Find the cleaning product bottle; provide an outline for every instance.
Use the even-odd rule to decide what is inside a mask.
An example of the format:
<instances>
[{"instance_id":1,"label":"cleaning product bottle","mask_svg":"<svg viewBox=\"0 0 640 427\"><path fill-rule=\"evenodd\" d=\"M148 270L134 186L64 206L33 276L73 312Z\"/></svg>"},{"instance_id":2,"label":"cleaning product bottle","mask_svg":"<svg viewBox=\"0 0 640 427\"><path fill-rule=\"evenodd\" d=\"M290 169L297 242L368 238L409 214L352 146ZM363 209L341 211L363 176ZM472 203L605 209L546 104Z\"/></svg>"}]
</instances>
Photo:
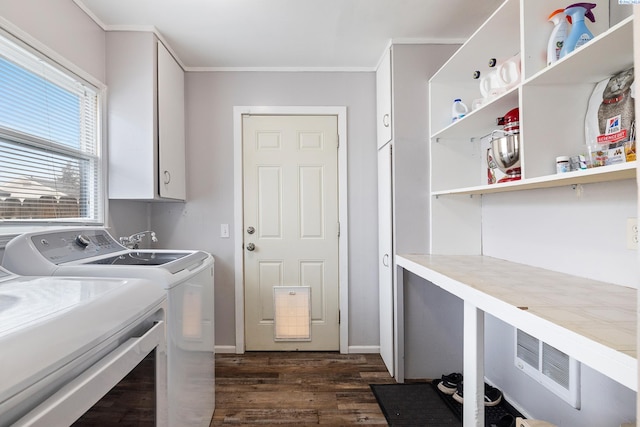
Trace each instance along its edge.
<instances>
[{"instance_id":1,"label":"cleaning product bottle","mask_svg":"<svg viewBox=\"0 0 640 427\"><path fill-rule=\"evenodd\" d=\"M462 103L461 99L455 99L452 108L452 122L454 122L462 118L467 114L468 110L467 106L463 103Z\"/></svg>"},{"instance_id":2,"label":"cleaning product bottle","mask_svg":"<svg viewBox=\"0 0 640 427\"><path fill-rule=\"evenodd\" d=\"M572 24L570 32L565 41L560 52L560 58L565 56L577 48L586 43L593 38L593 34L589 30L584 22L586 17L595 23L595 18L591 9L595 8L597 4L589 3L576 3L565 8L565 12L571 24Z\"/></svg>"},{"instance_id":3,"label":"cleaning product bottle","mask_svg":"<svg viewBox=\"0 0 640 427\"><path fill-rule=\"evenodd\" d=\"M564 9L558 9L549 15L548 21L553 23L554 27L551 33L548 44L547 53L547 65L550 65L555 62L560 58L560 52L567 35L568 23Z\"/></svg>"}]
</instances>

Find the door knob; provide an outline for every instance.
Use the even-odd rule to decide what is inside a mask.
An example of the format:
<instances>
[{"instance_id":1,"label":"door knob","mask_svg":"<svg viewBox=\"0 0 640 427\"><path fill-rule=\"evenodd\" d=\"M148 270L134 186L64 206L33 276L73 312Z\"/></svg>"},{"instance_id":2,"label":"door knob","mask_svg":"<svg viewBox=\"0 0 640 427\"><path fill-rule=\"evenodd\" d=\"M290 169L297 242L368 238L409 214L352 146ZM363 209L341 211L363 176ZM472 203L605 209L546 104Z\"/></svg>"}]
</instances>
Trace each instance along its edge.
<instances>
[{"instance_id":1,"label":"door knob","mask_svg":"<svg viewBox=\"0 0 640 427\"><path fill-rule=\"evenodd\" d=\"M249 226L247 229L247 233L250 234L254 234L255 230L256 229L252 226Z\"/></svg>"},{"instance_id":2,"label":"door knob","mask_svg":"<svg viewBox=\"0 0 640 427\"><path fill-rule=\"evenodd\" d=\"M247 246L247 250L250 251L254 251L255 249L255 244L253 243L248 243Z\"/></svg>"}]
</instances>

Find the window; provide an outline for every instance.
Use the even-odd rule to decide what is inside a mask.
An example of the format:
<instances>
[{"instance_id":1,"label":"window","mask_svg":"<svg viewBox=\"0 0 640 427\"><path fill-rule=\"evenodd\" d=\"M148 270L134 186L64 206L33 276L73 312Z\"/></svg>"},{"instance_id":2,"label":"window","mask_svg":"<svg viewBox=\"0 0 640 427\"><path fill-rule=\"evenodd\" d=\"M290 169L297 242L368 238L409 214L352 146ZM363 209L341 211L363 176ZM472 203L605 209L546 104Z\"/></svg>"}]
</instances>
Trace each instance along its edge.
<instances>
[{"instance_id":1,"label":"window","mask_svg":"<svg viewBox=\"0 0 640 427\"><path fill-rule=\"evenodd\" d=\"M103 219L103 203L104 197L100 140L100 118L101 96L99 89L8 35L0 32L0 222L62 222L101 223Z\"/></svg>"}]
</instances>

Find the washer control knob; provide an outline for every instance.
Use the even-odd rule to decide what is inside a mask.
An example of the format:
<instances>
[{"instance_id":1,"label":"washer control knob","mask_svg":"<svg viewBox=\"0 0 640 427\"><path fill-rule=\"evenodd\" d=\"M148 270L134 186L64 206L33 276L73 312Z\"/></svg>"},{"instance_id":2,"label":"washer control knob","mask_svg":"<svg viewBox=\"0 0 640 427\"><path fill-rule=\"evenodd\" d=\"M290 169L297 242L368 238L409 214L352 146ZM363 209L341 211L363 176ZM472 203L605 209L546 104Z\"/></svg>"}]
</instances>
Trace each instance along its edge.
<instances>
[{"instance_id":1,"label":"washer control knob","mask_svg":"<svg viewBox=\"0 0 640 427\"><path fill-rule=\"evenodd\" d=\"M83 234L80 234L76 236L75 243L79 246L84 249L85 248L89 245L91 241L90 240L87 236Z\"/></svg>"}]
</instances>

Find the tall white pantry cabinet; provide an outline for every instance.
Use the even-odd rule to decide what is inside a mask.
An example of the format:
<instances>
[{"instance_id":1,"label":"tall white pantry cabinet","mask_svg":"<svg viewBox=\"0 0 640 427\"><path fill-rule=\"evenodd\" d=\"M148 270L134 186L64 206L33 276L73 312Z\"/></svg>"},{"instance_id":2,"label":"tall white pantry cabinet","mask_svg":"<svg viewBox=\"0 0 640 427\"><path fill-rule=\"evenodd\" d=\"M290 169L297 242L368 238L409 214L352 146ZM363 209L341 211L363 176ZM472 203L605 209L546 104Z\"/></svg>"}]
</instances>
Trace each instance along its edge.
<instances>
[{"instance_id":1,"label":"tall white pantry cabinet","mask_svg":"<svg viewBox=\"0 0 640 427\"><path fill-rule=\"evenodd\" d=\"M394 326L396 322L394 318L393 255L393 212L392 137L391 115L392 83L392 65L391 60L392 50L390 46L385 51L376 72L377 121L378 177L378 255L379 291L380 354L390 374L394 376L397 368L394 358Z\"/></svg>"},{"instance_id":2,"label":"tall white pantry cabinet","mask_svg":"<svg viewBox=\"0 0 640 427\"><path fill-rule=\"evenodd\" d=\"M404 340L404 313L397 310L398 302L404 298L402 286L396 286L394 254L400 252L426 252L428 240L428 195L425 190L428 186L428 169L424 167L428 159L428 146L425 142L428 138L428 88L425 78L433 74L457 48L453 45L395 44L385 50L376 72L377 88L378 154L379 260L380 352L391 374L400 379L404 378L404 358L398 358L396 349Z\"/></svg>"},{"instance_id":3,"label":"tall white pantry cabinet","mask_svg":"<svg viewBox=\"0 0 640 427\"><path fill-rule=\"evenodd\" d=\"M106 34L108 105L109 197L113 199L152 200L186 200L185 163L185 103L184 72L168 50L151 31L111 31Z\"/></svg>"}]
</instances>

